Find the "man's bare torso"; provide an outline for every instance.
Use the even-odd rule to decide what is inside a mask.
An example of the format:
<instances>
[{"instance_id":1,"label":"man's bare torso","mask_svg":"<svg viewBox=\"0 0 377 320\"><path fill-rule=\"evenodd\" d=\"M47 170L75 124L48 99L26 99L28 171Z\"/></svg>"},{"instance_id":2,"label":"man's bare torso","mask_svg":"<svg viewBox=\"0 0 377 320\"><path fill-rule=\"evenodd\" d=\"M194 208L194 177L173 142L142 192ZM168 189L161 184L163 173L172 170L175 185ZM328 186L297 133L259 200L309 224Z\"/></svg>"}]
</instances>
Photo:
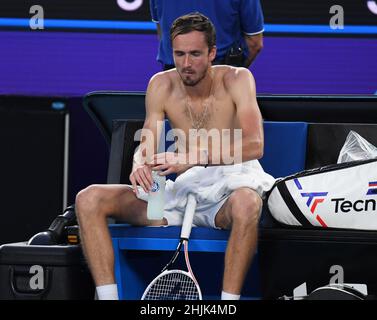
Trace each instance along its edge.
<instances>
[{"instance_id":1,"label":"man's bare torso","mask_svg":"<svg viewBox=\"0 0 377 320\"><path fill-rule=\"evenodd\" d=\"M228 66L212 66L213 83L210 97L188 99L186 90L177 72L173 70L166 72L168 78L170 90L166 93L164 109L165 115L169 120L172 128L182 130L186 137L189 137L189 129L197 129L193 123L192 119L201 124L199 128L208 130L217 129L221 133L229 130L231 131L239 126L236 119L236 106L228 90L231 82L232 74L236 72L236 69ZM205 104L208 104L206 111ZM211 141L208 142L211 146ZM224 131L223 129L229 129Z\"/></svg>"},{"instance_id":2,"label":"man's bare torso","mask_svg":"<svg viewBox=\"0 0 377 320\"><path fill-rule=\"evenodd\" d=\"M230 67L224 66L216 66L212 67L214 79L213 81L212 96L212 102L208 107L207 115L202 124L202 128L209 130L210 128L225 129L231 129L235 127L235 106L230 95L227 90L226 85L226 74L232 71ZM172 127L183 129L187 134L189 129L193 128L191 119L187 104L187 95L178 73L173 69L169 74L171 89L170 94L166 97L164 109L166 115L169 120ZM201 99L192 99L190 104L192 108L193 116L200 118L204 110Z\"/></svg>"}]
</instances>

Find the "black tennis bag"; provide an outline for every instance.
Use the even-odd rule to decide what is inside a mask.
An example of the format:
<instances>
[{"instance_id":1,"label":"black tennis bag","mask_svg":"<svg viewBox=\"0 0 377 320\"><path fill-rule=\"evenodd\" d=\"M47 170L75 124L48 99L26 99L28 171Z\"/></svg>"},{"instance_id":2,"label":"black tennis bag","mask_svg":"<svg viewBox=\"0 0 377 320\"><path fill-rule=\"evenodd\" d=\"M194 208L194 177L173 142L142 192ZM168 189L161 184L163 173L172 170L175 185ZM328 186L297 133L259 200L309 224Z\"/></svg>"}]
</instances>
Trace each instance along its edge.
<instances>
[{"instance_id":1,"label":"black tennis bag","mask_svg":"<svg viewBox=\"0 0 377 320\"><path fill-rule=\"evenodd\" d=\"M374 298L373 296L369 296L365 295L361 292L353 287L346 284L339 284L335 283L331 284L317 288L307 295L303 296L293 297L283 296L278 299L280 300L373 300Z\"/></svg>"},{"instance_id":2,"label":"black tennis bag","mask_svg":"<svg viewBox=\"0 0 377 320\"><path fill-rule=\"evenodd\" d=\"M268 196L267 203L272 216L279 222L288 226L299 226L311 228L315 227L322 228L335 228L365 230L377 230L377 159L356 161L322 167L304 171L277 181Z\"/></svg>"},{"instance_id":3,"label":"black tennis bag","mask_svg":"<svg viewBox=\"0 0 377 320\"><path fill-rule=\"evenodd\" d=\"M351 287L344 284L329 284L329 285L317 288L310 293L305 299L308 300L365 300L370 299L359 291Z\"/></svg>"}]
</instances>

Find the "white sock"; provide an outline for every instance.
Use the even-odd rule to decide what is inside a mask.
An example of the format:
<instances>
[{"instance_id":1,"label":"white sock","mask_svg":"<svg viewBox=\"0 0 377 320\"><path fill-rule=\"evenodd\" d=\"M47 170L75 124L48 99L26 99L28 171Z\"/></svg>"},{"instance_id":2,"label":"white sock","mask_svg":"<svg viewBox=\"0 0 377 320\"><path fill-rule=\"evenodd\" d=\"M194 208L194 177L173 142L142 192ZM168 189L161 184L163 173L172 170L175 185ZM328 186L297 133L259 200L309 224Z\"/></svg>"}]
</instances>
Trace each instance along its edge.
<instances>
[{"instance_id":1,"label":"white sock","mask_svg":"<svg viewBox=\"0 0 377 320\"><path fill-rule=\"evenodd\" d=\"M233 294L223 291L222 290L221 296L221 300L240 300L240 295Z\"/></svg>"},{"instance_id":2,"label":"white sock","mask_svg":"<svg viewBox=\"0 0 377 320\"><path fill-rule=\"evenodd\" d=\"M98 300L119 300L117 286L116 284L108 284L110 285L105 285L96 287L96 289Z\"/></svg>"}]
</instances>

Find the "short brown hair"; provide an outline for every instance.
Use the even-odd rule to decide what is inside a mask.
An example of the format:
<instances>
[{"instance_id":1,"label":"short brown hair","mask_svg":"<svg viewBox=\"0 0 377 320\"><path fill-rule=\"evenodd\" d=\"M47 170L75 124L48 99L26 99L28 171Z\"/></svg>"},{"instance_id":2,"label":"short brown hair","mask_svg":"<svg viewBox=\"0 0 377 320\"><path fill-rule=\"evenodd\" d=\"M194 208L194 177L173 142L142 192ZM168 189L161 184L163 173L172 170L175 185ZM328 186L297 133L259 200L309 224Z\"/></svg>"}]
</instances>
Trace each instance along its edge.
<instances>
[{"instance_id":1,"label":"short brown hair","mask_svg":"<svg viewBox=\"0 0 377 320\"><path fill-rule=\"evenodd\" d=\"M205 36L207 44L209 49L212 49L216 44L216 32L213 24L209 18L198 12L194 12L182 16L177 18L173 23L170 30L170 37L171 43L175 38L175 37L182 34L186 34L190 32L195 31L203 32Z\"/></svg>"}]
</instances>

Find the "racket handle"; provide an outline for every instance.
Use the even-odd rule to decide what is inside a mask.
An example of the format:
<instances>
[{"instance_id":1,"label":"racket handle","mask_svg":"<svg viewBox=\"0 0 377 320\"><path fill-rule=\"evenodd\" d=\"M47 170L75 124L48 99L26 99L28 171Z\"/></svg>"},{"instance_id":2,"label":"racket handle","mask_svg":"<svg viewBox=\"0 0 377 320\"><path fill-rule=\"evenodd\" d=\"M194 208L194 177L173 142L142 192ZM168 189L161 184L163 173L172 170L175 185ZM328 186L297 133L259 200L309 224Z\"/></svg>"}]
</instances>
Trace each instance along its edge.
<instances>
[{"instance_id":1,"label":"racket handle","mask_svg":"<svg viewBox=\"0 0 377 320\"><path fill-rule=\"evenodd\" d=\"M189 193L188 196L187 203L185 211L181 233L181 238L188 239L190 235L191 231L193 218L195 213L197 203L196 200L195 196L191 193Z\"/></svg>"}]
</instances>

